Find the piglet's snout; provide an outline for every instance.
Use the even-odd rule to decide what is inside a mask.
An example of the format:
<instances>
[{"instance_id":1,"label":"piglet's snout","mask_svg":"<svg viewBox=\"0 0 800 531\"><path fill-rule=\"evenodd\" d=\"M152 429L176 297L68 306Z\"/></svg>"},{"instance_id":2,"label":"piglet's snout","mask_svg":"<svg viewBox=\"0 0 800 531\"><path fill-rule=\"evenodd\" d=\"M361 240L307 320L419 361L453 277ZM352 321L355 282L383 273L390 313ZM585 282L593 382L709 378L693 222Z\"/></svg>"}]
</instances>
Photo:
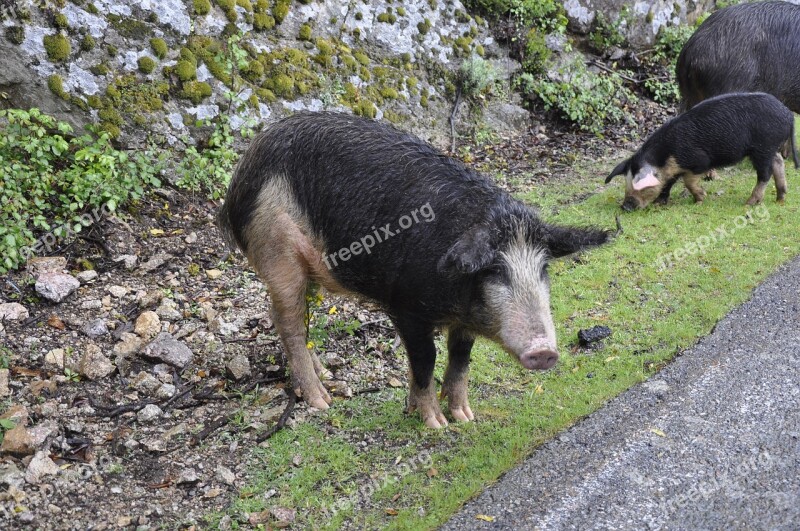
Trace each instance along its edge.
<instances>
[{"instance_id":1,"label":"piglet's snout","mask_svg":"<svg viewBox=\"0 0 800 531\"><path fill-rule=\"evenodd\" d=\"M550 341L545 340L541 341L534 341L519 358L521 363L526 369L533 370L545 370L550 368L555 365L559 357L558 353Z\"/></svg>"}]
</instances>

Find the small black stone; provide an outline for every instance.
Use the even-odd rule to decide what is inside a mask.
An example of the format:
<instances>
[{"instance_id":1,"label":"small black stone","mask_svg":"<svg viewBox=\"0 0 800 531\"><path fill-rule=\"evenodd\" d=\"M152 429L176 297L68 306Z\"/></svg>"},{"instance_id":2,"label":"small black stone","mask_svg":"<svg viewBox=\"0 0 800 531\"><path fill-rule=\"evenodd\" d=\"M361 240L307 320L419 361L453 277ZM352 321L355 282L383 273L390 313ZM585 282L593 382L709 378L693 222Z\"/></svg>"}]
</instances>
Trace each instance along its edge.
<instances>
[{"instance_id":1,"label":"small black stone","mask_svg":"<svg viewBox=\"0 0 800 531\"><path fill-rule=\"evenodd\" d=\"M578 332L578 336L579 342L582 347L587 347L596 342L611 336L611 328L604 326L596 326L588 329L583 329Z\"/></svg>"}]
</instances>

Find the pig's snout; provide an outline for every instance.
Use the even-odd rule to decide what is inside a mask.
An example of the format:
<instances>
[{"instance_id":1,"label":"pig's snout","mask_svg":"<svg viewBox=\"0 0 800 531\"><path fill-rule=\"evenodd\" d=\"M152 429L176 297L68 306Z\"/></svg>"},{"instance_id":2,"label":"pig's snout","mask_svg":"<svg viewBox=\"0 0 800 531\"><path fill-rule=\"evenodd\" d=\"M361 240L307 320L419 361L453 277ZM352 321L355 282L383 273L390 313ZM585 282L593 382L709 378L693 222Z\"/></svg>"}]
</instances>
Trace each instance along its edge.
<instances>
[{"instance_id":1,"label":"pig's snout","mask_svg":"<svg viewBox=\"0 0 800 531\"><path fill-rule=\"evenodd\" d=\"M550 368L555 365L559 357L557 352L548 348L541 348L528 351L520 357L520 362L526 369L533 370L545 370Z\"/></svg>"},{"instance_id":2,"label":"pig's snout","mask_svg":"<svg viewBox=\"0 0 800 531\"><path fill-rule=\"evenodd\" d=\"M638 206L637 202L634 198L630 196L626 198L622 204L622 210L629 212L636 210Z\"/></svg>"}]
</instances>

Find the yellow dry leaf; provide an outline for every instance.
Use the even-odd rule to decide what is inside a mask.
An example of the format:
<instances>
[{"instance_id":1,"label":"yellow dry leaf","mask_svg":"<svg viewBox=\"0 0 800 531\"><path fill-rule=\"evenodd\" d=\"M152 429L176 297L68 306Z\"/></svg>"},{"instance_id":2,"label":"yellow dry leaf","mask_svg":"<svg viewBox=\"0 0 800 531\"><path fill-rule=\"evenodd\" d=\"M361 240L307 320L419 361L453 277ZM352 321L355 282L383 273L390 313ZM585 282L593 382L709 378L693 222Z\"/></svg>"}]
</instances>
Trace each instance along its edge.
<instances>
[{"instance_id":1,"label":"yellow dry leaf","mask_svg":"<svg viewBox=\"0 0 800 531\"><path fill-rule=\"evenodd\" d=\"M537 385L534 391L535 394L540 394L544 393L544 390L541 384Z\"/></svg>"},{"instance_id":2,"label":"yellow dry leaf","mask_svg":"<svg viewBox=\"0 0 800 531\"><path fill-rule=\"evenodd\" d=\"M609 356L611 357L607 357L605 360L606 363L613 361L619 358L619 356Z\"/></svg>"},{"instance_id":3,"label":"yellow dry leaf","mask_svg":"<svg viewBox=\"0 0 800 531\"><path fill-rule=\"evenodd\" d=\"M649 431L661 437L666 437L666 433L661 430L657 428L650 428L650 430Z\"/></svg>"},{"instance_id":4,"label":"yellow dry leaf","mask_svg":"<svg viewBox=\"0 0 800 531\"><path fill-rule=\"evenodd\" d=\"M387 515L394 516L398 515L398 511L396 509L390 508L386 508L385 511Z\"/></svg>"},{"instance_id":5,"label":"yellow dry leaf","mask_svg":"<svg viewBox=\"0 0 800 531\"><path fill-rule=\"evenodd\" d=\"M159 236L164 235L164 230L160 229L152 229L151 228L150 233L152 236Z\"/></svg>"},{"instance_id":6,"label":"yellow dry leaf","mask_svg":"<svg viewBox=\"0 0 800 531\"><path fill-rule=\"evenodd\" d=\"M482 520L488 522L493 522L495 519L495 517L483 514L476 514L476 519Z\"/></svg>"}]
</instances>

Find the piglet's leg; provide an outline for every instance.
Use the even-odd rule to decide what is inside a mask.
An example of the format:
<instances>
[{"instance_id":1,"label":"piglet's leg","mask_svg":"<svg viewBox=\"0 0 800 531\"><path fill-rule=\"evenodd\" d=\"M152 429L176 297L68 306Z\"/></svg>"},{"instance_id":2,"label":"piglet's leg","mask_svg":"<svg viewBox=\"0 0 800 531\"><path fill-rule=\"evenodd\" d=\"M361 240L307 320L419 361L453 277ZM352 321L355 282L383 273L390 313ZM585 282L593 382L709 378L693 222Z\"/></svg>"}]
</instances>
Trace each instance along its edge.
<instances>
[{"instance_id":1,"label":"piglet's leg","mask_svg":"<svg viewBox=\"0 0 800 531\"><path fill-rule=\"evenodd\" d=\"M441 395L449 398L449 409L454 419L461 421L469 421L475 419L468 402L468 379L470 354L475 338L458 328L449 330L448 337L448 350L449 356L447 368L445 372Z\"/></svg>"},{"instance_id":2,"label":"piglet's leg","mask_svg":"<svg viewBox=\"0 0 800 531\"><path fill-rule=\"evenodd\" d=\"M440 428L448 424L440 408L436 394L436 385L433 379L433 373L436 357L436 349L433 337L433 327L427 324L412 322L405 320L395 320L395 324L406 348L410 367L410 383L407 412L411 413L418 411L425 425L431 428Z\"/></svg>"},{"instance_id":3,"label":"piglet's leg","mask_svg":"<svg viewBox=\"0 0 800 531\"><path fill-rule=\"evenodd\" d=\"M688 174L683 177L684 183L686 187L690 192L694 198L697 203L703 202L704 198L705 200L706 193L699 183L702 178L702 176L694 174Z\"/></svg>"},{"instance_id":4,"label":"piglet's leg","mask_svg":"<svg viewBox=\"0 0 800 531\"><path fill-rule=\"evenodd\" d=\"M757 173L757 183L751 195L746 204L750 206L760 204L763 199L765 191L773 171L773 166L775 162L775 158L772 154L766 157L760 156L756 157L752 157L753 164Z\"/></svg>"},{"instance_id":5,"label":"piglet's leg","mask_svg":"<svg viewBox=\"0 0 800 531\"><path fill-rule=\"evenodd\" d=\"M772 164L772 174L774 178L776 187L777 199L777 203L783 203L787 189L787 185L785 175L785 164L781 154L776 154Z\"/></svg>"}]
</instances>

